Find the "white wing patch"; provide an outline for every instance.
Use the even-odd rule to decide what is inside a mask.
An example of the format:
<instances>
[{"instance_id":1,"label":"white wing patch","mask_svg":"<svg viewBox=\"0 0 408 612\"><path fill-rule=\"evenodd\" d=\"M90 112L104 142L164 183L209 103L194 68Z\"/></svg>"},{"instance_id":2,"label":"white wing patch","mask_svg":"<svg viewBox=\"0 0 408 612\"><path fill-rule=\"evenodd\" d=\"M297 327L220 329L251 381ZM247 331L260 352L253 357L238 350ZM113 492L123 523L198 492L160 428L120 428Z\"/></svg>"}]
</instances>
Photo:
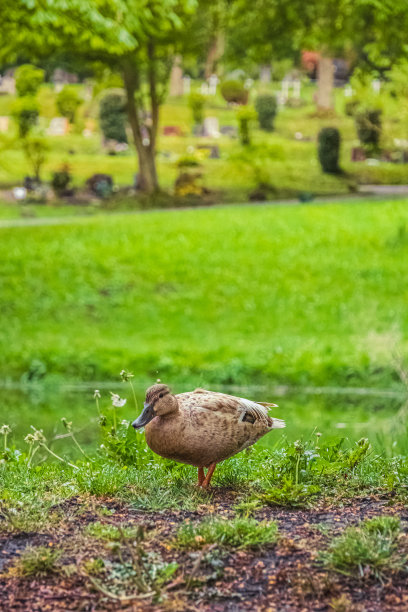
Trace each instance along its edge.
<instances>
[{"instance_id":1,"label":"white wing patch","mask_svg":"<svg viewBox=\"0 0 408 612\"><path fill-rule=\"evenodd\" d=\"M240 403L243 409L243 413L239 420L243 419L246 411L247 411L259 417L264 417L268 416L268 411L265 407L260 405L255 402L248 400L244 398L239 398Z\"/></svg>"}]
</instances>

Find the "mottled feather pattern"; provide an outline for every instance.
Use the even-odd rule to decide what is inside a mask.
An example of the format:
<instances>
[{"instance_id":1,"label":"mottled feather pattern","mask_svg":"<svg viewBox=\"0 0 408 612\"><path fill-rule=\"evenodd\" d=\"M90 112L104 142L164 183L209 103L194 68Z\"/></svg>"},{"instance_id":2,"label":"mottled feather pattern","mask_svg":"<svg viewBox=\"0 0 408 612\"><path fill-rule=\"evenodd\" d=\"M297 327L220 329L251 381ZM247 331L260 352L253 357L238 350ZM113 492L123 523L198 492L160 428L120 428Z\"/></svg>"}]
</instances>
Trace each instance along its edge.
<instances>
[{"instance_id":1,"label":"mottled feather pattern","mask_svg":"<svg viewBox=\"0 0 408 612\"><path fill-rule=\"evenodd\" d=\"M213 463L217 463L232 456L253 444L273 428L284 427L284 422L269 416L267 406L242 398L197 388L194 392L181 393L175 396L178 404L178 412L167 417L156 416L145 428L147 443L153 451L162 456L184 463L206 467ZM245 418L248 414L252 418Z\"/></svg>"}]
</instances>

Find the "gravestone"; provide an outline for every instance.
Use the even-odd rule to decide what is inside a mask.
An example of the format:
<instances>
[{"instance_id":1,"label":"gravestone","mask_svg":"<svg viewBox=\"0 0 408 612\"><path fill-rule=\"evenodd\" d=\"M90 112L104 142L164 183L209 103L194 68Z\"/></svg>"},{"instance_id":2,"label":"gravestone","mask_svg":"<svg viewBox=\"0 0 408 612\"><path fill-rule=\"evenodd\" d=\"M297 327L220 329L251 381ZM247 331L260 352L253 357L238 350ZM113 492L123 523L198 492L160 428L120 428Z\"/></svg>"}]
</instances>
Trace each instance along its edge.
<instances>
[{"instance_id":1,"label":"gravestone","mask_svg":"<svg viewBox=\"0 0 408 612\"><path fill-rule=\"evenodd\" d=\"M353 90L351 86L350 85L346 85L344 89L344 96L347 97L351 97L353 94Z\"/></svg>"},{"instance_id":2,"label":"gravestone","mask_svg":"<svg viewBox=\"0 0 408 612\"><path fill-rule=\"evenodd\" d=\"M6 75L0 79L0 93L2 94L6 94L15 95L16 91L15 82L15 78L12 76Z\"/></svg>"},{"instance_id":3,"label":"gravestone","mask_svg":"<svg viewBox=\"0 0 408 612\"><path fill-rule=\"evenodd\" d=\"M62 136L67 134L69 130L69 123L67 118L63 117L55 117L51 119L50 124L46 133L51 136Z\"/></svg>"},{"instance_id":4,"label":"gravestone","mask_svg":"<svg viewBox=\"0 0 408 612\"><path fill-rule=\"evenodd\" d=\"M203 136L210 137L218 138L220 136L219 125L218 119L215 117L207 117L204 119L203 128Z\"/></svg>"},{"instance_id":5,"label":"gravestone","mask_svg":"<svg viewBox=\"0 0 408 612\"><path fill-rule=\"evenodd\" d=\"M166 136L182 136L182 131L180 127L181 126L164 126L163 129L163 135Z\"/></svg>"},{"instance_id":6,"label":"gravestone","mask_svg":"<svg viewBox=\"0 0 408 612\"><path fill-rule=\"evenodd\" d=\"M183 78L183 93L186 95L190 94L191 88L191 77L187 75L186 74Z\"/></svg>"},{"instance_id":7,"label":"gravestone","mask_svg":"<svg viewBox=\"0 0 408 612\"><path fill-rule=\"evenodd\" d=\"M170 85L169 92L170 96L175 97L179 97L183 95L183 81L182 58L180 55L176 55L174 58L170 76Z\"/></svg>"},{"instance_id":8,"label":"gravestone","mask_svg":"<svg viewBox=\"0 0 408 612\"><path fill-rule=\"evenodd\" d=\"M0 116L0 133L4 133L8 131L9 127L9 117L7 116Z\"/></svg>"},{"instance_id":9,"label":"gravestone","mask_svg":"<svg viewBox=\"0 0 408 612\"><path fill-rule=\"evenodd\" d=\"M220 134L233 138L237 137L237 128L234 126L229 125L225 125L220 127Z\"/></svg>"},{"instance_id":10,"label":"gravestone","mask_svg":"<svg viewBox=\"0 0 408 612\"><path fill-rule=\"evenodd\" d=\"M378 79L373 79L371 84L372 86L373 91L378 94L380 93L381 87L381 81Z\"/></svg>"},{"instance_id":11,"label":"gravestone","mask_svg":"<svg viewBox=\"0 0 408 612\"><path fill-rule=\"evenodd\" d=\"M262 65L260 71L260 81L263 83L270 83L271 79L271 66L269 65Z\"/></svg>"},{"instance_id":12,"label":"gravestone","mask_svg":"<svg viewBox=\"0 0 408 612\"><path fill-rule=\"evenodd\" d=\"M218 82L219 82L218 76L214 74L209 77L208 84L208 94L211 95L216 95Z\"/></svg>"}]
</instances>

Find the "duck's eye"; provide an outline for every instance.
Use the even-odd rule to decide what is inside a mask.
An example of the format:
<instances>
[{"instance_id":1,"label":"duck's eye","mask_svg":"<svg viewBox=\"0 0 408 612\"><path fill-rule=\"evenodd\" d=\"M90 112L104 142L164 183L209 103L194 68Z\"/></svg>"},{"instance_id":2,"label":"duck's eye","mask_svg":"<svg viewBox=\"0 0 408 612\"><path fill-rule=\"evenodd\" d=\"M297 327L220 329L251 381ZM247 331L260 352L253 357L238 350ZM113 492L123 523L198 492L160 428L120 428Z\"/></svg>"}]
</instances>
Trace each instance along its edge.
<instances>
[{"instance_id":1,"label":"duck's eye","mask_svg":"<svg viewBox=\"0 0 408 612\"><path fill-rule=\"evenodd\" d=\"M162 393L161 393L159 394L159 398L161 398L165 395Z\"/></svg>"}]
</instances>

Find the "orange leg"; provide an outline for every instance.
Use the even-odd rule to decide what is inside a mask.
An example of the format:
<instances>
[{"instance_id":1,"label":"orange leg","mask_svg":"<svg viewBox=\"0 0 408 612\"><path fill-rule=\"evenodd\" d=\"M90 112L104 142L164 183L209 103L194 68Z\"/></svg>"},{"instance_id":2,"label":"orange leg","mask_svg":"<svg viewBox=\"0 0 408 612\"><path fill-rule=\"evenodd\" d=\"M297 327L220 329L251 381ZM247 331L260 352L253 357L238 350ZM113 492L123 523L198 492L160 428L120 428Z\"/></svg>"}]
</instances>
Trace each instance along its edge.
<instances>
[{"instance_id":1,"label":"orange leg","mask_svg":"<svg viewBox=\"0 0 408 612\"><path fill-rule=\"evenodd\" d=\"M205 478L204 469L203 467L198 467L198 486L200 486L201 487Z\"/></svg>"},{"instance_id":2,"label":"orange leg","mask_svg":"<svg viewBox=\"0 0 408 612\"><path fill-rule=\"evenodd\" d=\"M210 483L211 479L216 467L216 463L211 463L207 471L207 473L203 482L202 485L203 488L208 488L208 487Z\"/></svg>"}]
</instances>

